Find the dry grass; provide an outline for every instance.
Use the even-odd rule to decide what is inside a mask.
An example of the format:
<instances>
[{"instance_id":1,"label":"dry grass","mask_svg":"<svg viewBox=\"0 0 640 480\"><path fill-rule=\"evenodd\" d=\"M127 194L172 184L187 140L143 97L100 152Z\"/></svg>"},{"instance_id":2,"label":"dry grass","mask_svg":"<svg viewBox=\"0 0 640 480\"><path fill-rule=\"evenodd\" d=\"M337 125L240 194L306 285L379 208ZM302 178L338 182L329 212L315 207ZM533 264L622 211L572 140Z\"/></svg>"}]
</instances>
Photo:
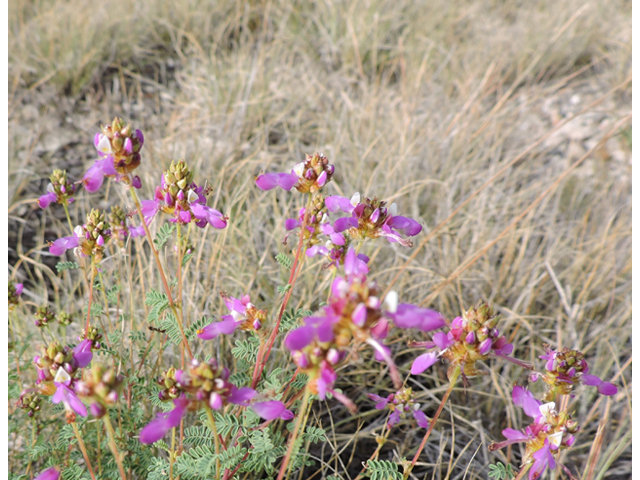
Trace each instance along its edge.
<instances>
[{"instance_id":1,"label":"dry grass","mask_svg":"<svg viewBox=\"0 0 640 480\"><path fill-rule=\"evenodd\" d=\"M27 308L48 300L72 312L82 309L77 277L56 274L44 244L65 230L62 212L42 212L31 201L43 191L51 168L64 166L78 179L92 158L91 138L99 123L121 114L146 132L142 196L148 199L161 171L174 158L185 158L214 187L213 205L231 216L227 230L199 234L194 265L189 272L189 319L221 313L217 291L224 289L235 295L248 291L266 308L278 299L274 287L287 281L273 257L282 250L283 224L302 199L286 193L261 193L252 182L261 170L279 170L298 161L304 153L323 151L337 166L329 192L348 195L355 191L397 201L400 211L425 225L412 261L405 263L412 251L378 241L364 246L373 259L375 277L384 287L402 269L394 287L405 301L427 303L451 318L478 299L490 300L505 317L504 330L512 334L518 357L534 362L545 344L581 347L597 375L615 378L621 392L610 401L585 388L570 402L584 428L566 462L570 469L581 474L592 464L596 478L629 478L632 455L625 418L631 415L631 154L630 133L631 2L536 1L332 2L138 2L133 8L125 1L77 2L51 1L15 1L10 5L9 180L10 276L24 282ZM417 478L460 479L486 478L487 465L498 460L517 464L517 450L489 453L486 446L507 426L521 424L509 400L510 385L527 377L514 366L495 363L486 377L474 379L466 391L456 390L414 473ZM313 420L331 432L328 444L312 452L328 476L334 470L351 479L375 447L373 431L380 432L384 419L360 396L361 413L351 418L340 404L314 410ZM377 384L380 395L392 387L365 351L361 359L341 372L341 385L354 399ZM316 307L329 280L309 261L293 299L297 306ZM432 414L446 387L443 366L410 381ZM404 425L392 436L379 458L411 458L422 433ZM83 215L90 206L105 206L123 200L119 186L111 184L107 201L82 193L71 214ZM393 339L395 356L405 373L417 352L406 348L407 335ZM596 462L586 462L598 424L606 408L608 421L599 438L603 445ZM147 257L136 267L147 289L159 282ZM593 151L517 222L537 198L588 151ZM434 233L433 229L476 191L470 201ZM134 310L143 329L145 306L136 301ZM484 183L511 161L512 165L483 188ZM272 366L285 366L286 356L277 354ZM608 139L599 142L614 125L619 126ZM24 361L24 379L34 376ZM211 343L198 347L212 354Z\"/></svg>"}]
</instances>

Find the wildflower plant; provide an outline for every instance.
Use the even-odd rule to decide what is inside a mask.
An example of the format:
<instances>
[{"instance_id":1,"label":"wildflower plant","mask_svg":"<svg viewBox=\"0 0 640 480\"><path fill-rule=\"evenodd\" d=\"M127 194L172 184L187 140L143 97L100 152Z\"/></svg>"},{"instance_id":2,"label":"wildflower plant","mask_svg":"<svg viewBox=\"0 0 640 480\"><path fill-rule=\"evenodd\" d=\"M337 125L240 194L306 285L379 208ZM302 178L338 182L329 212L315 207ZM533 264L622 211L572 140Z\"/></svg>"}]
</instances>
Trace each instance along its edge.
<instances>
[{"instance_id":1,"label":"wildflower plant","mask_svg":"<svg viewBox=\"0 0 640 480\"><path fill-rule=\"evenodd\" d=\"M33 308L32 313L42 344L22 346L33 355L28 385L18 392L16 406L31 423L34 434L58 424L68 444L37 456L35 439L29 449L39 468L28 466L27 473L40 472L36 479L81 478L87 470L91 478L233 479L245 475L282 480L298 469L301 479L309 460L301 448L326 439L324 430L308 424L314 408L324 401L339 401L351 415L363 407L387 412L383 435L365 467L380 477L408 478L459 378L465 388L496 362L507 361L532 371L534 367L514 356L514 346L500 325L500 316L489 303L480 302L450 320L440 311L399 300L407 296L378 284L377 263L361 251L366 244L388 249L387 241L409 249L424 227L416 220L399 214L397 205L377 196L329 194L337 168L321 153L312 154L285 173L261 173L254 181L260 192L279 187L295 196L281 236L294 258L281 253L276 259L290 274L285 285L277 285L275 300L255 286L220 292L220 298L207 291L207 308L195 301L185 279L194 253L212 246L209 226L218 231L228 228L234 217L207 205L211 188L199 180L187 160L173 160L163 171L157 185L143 185L137 171L145 166L142 131L117 117L95 134L93 141L98 157L80 180L72 181L64 170L55 170L38 205L43 209L55 203L63 205L70 229L61 238L48 240L51 256L73 256L77 261L58 264L60 275L78 275L77 297L85 303L62 310L52 302ZM524 443L521 472L534 480L558 464L558 452L572 448L579 426L570 413L555 407L558 395L575 395L577 385L594 385L602 395L615 395L617 387L590 373L584 356L579 350L545 348L543 371L530 373L531 385L547 385L539 400L526 387L514 386L511 399L532 421L521 429L505 428L506 441L492 445L493 450L517 443ZM399 464L377 459L390 431L403 421L426 432L411 462ZM385 395L374 385L366 385L368 401L360 402L358 389L341 389L343 374L364 356L380 361L380 379L389 378L394 392ZM82 223L74 227L69 209L82 187L91 194L99 191L105 177L114 178L120 200L107 211L92 208ZM445 362L449 384L431 420L426 415L431 407L407 382L422 383L422 373ZM327 277L304 309L289 305L300 277L315 268L314 278ZM409 351L413 354L410 370L392 341L396 330L412 331ZM9 281L8 302L10 313L19 306L23 285ZM133 285L147 283L145 298L134 298ZM137 191L152 193L152 199L139 200ZM144 328L139 320L142 303L146 310ZM232 285L234 271L222 273ZM76 327L74 319L80 316L87 319ZM417 340L428 333L430 340Z\"/></svg>"}]
</instances>

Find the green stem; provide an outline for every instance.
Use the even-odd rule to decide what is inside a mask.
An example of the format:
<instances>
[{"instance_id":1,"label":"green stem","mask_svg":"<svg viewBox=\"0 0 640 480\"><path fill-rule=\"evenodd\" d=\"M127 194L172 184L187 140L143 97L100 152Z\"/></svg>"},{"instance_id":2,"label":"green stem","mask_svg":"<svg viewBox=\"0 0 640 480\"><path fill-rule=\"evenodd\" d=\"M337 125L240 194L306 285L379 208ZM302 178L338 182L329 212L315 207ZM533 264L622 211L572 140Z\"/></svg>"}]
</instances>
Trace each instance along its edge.
<instances>
[{"instance_id":1,"label":"green stem","mask_svg":"<svg viewBox=\"0 0 640 480\"><path fill-rule=\"evenodd\" d=\"M307 418L305 414L310 397L310 393L309 385L307 384L299 411L298 412L298 417L293 431L291 435L287 451L280 468L277 480L282 480L287 469L294 448L298 433L303 422L303 418Z\"/></svg>"},{"instance_id":2,"label":"green stem","mask_svg":"<svg viewBox=\"0 0 640 480\"><path fill-rule=\"evenodd\" d=\"M84 443L80 432L75 421L70 423L71 424L78 442L78 444L83 456L90 474L92 480L96 480L96 479L89 457Z\"/></svg>"},{"instance_id":3,"label":"green stem","mask_svg":"<svg viewBox=\"0 0 640 480\"><path fill-rule=\"evenodd\" d=\"M133 186L130 186L129 190L135 204L145 232L145 236L153 254L168 299L169 305L176 319L182 335L184 345L188 352L191 358L193 358L193 354L190 348L180 320L176 306L172 297L170 288L166 278L158 252L155 247L151 238L151 234L145 221L144 216L141 211L141 205Z\"/></svg>"},{"instance_id":4,"label":"green stem","mask_svg":"<svg viewBox=\"0 0 640 480\"><path fill-rule=\"evenodd\" d=\"M63 201L63 205L68 223L70 228L70 230L73 234L74 229L73 225L71 221L70 215L67 203L66 204L66 200L64 203Z\"/></svg>"},{"instance_id":5,"label":"green stem","mask_svg":"<svg viewBox=\"0 0 640 480\"><path fill-rule=\"evenodd\" d=\"M169 457L170 463L169 476L170 480L173 480L173 467L175 455L175 428L176 427L172 428L171 447L171 451Z\"/></svg>"},{"instance_id":6,"label":"green stem","mask_svg":"<svg viewBox=\"0 0 640 480\"><path fill-rule=\"evenodd\" d=\"M207 404L205 407L208 419L210 423L214 438L216 459L216 474L215 478L219 480L220 464L219 456L220 450L220 444L219 437L216 426L214 417L211 409Z\"/></svg>"},{"instance_id":7,"label":"green stem","mask_svg":"<svg viewBox=\"0 0 640 480\"><path fill-rule=\"evenodd\" d=\"M85 328L86 334L89 334L91 308L93 291L93 287L95 279L96 268L95 268L93 256L90 264L91 274L91 278L89 288L88 310L87 313L86 326Z\"/></svg>"},{"instance_id":8,"label":"green stem","mask_svg":"<svg viewBox=\"0 0 640 480\"><path fill-rule=\"evenodd\" d=\"M122 460L117 449L117 446L115 442L115 433L109 417L108 412L103 418L107 431L109 439L109 446L118 466L120 474L122 480L126 480L127 479L125 471L123 467Z\"/></svg>"},{"instance_id":9,"label":"green stem","mask_svg":"<svg viewBox=\"0 0 640 480\"><path fill-rule=\"evenodd\" d=\"M407 471L404 472L403 480L407 479L419 457L442 411L450 395L461 372L460 366L457 366L452 373L449 386L434 416L430 422L429 427Z\"/></svg>"}]
</instances>

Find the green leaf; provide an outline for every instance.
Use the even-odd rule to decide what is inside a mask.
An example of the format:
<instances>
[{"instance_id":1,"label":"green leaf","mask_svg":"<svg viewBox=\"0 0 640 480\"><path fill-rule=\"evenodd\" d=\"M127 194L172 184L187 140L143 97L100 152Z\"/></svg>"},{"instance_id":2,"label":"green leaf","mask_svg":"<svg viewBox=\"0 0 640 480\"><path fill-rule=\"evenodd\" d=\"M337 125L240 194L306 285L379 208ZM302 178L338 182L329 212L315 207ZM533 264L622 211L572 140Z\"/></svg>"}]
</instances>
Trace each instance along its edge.
<instances>
[{"instance_id":1,"label":"green leaf","mask_svg":"<svg viewBox=\"0 0 640 480\"><path fill-rule=\"evenodd\" d=\"M77 269L79 268L79 264L77 262L73 261L65 261L63 262L59 262L56 264L56 268L58 272L62 272L68 270L72 270Z\"/></svg>"},{"instance_id":2,"label":"green leaf","mask_svg":"<svg viewBox=\"0 0 640 480\"><path fill-rule=\"evenodd\" d=\"M279 294L284 294L290 290L292 286L291 284L288 284L284 286L277 286L276 288Z\"/></svg>"},{"instance_id":3,"label":"green leaf","mask_svg":"<svg viewBox=\"0 0 640 480\"><path fill-rule=\"evenodd\" d=\"M278 253L275 258L278 263L284 268L289 269L293 266L293 262L287 255L283 253Z\"/></svg>"},{"instance_id":4,"label":"green leaf","mask_svg":"<svg viewBox=\"0 0 640 480\"><path fill-rule=\"evenodd\" d=\"M117 295L121 288L121 287L118 283L107 290L106 294L109 302L113 304L117 304Z\"/></svg>"},{"instance_id":5,"label":"green leaf","mask_svg":"<svg viewBox=\"0 0 640 480\"><path fill-rule=\"evenodd\" d=\"M367 460L365 475L370 477L373 480L402 480L403 476L398 470L398 465L390 461L386 461Z\"/></svg>"},{"instance_id":6,"label":"green leaf","mask_svg":"<svg viewBox=\"0 0 640 480\"><path fill-rule=\"evenodd\" d=\"M511 464L505 465L498 461L496 464L489 465L489 469L488 476L497 480L509 480L515 477Z\"/></svg>"},{"instance_id":7,"label":"green leaf","mask_svg":"<svg viewBox=\"0 0 640 480\"><path fill-rule=\"evenodd\" d=\"M169 307L169 303L167 295L163 293L160 293L154 290L150 290L146 295L145 304L152 307L147 316L147 320L149 323L157 321L164 310L165 310Z\"/></svg>"},{"instance_id":8,"label":"green leaf","mask_svg":"<svg viewBox=\"0 0 640 480\"><path fill-rule=\"evenodd\" d=\"M174 223L166 223L160 227L158 231L154 240L154 244L158 250L164 247L165 244L167 243L176 227Z\"/></svg>"},{"instance_id":9,"label":"green leaf","mask_svg":"<svg viewBox=\"0 0 640 480\"><path fill-rule=\"evenodd\" d=\"M232 348L231 352L233 356L237 359L241 359L245 360L250 363L252 363L256 361L258 349L259 349L259 341L254 337L249 337L246 339L239 339L234 342L236 346Z\"/></svg>"},{"instance_id":10,"label":"green leaf","mask_svg":"<svg viewBox=\"0 0 640 480\"><path fill-rule=\"evenodd\" d=\"M182 267L184 267L187 263L193 256L193 253L189 253L185 254L182 260Z\"/></svg>"}]
</instances>

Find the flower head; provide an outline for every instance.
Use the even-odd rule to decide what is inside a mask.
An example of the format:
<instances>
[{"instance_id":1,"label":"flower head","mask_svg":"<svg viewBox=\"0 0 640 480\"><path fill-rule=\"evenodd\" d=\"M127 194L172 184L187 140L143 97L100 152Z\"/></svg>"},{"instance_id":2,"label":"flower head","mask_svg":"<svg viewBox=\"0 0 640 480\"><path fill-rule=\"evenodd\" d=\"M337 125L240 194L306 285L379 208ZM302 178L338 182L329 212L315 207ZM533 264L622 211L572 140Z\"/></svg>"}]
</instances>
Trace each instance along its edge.
<instances>
[{"instance_id":1,"label":"flower head","mask_svg":"<svg viewBox=\"0 0 640 480\"><path fill-rule=\"evenodd\" d=\"M208 191L193 182L193 175L184 160L172 161L169 169L162 174L160 186L156 187L154 199L141 202L143 216L149 221L159 210L173 217L169 221L183 225L193 222L199 227L204 228L208 223L215 228L222 229L226 227L228 218L218 211L206 205L206 195Z\"/></svg>"},{"instance_id":2,"label":"flower head","mask_svg":"<svg viewBox=\"0 0 640 480\"><path fill-rule=\"evenodd\" d=\"M496 327L500 315L495 315L492 307L486 304L481 304L464 312L462 317L456 317L449 326L449 333L439 332L433 335L431 342L413 343L413 345L420 345L432 349L437 348L438 350L425 353L414 360L411 371L415 375L421 373L433 365L441 356L450 362L448 375L451 376L455 368L460 367L464 376L469 377L481 374L475 365L477 361L486 359L493 355L508 359L507 355L513 351L513 345L509 344ZM515 361L525 367L524 362Z\"/></svg>"},{"instance_id":3,"label":"flower head","mask_svg":"<svg viewBox=\"0 0 640 480\"><path fill-rule=\"evenodd\" d=\"M370 399L377 402L375 408L379 410L389 409L391 412L386 427L391 428L400 421L401 417L410 412L418 425L423 428L428 428L429 422L425 414L420 409L420 404L415 402L415 396L411 388L403 388L394 393L390 394L385 398L372 394L367 395Z\"/></svg>"},{"instance_id":4,"label":"flower head","mask_svg":"<svg viewBox=\"0 0 640 480\"><path fill-rule=\"evenodd\" d=\"M65 170L54 170L50 178L50 182L47 187L47 193L41 196L38 200L38 205L43 209L47 208L52 203L58 203L68 205L74 201L73 195L74 195L76 186L68 181L67 175Z\"/></svg>"},{"instance_id":5,"label":"flower head","mask_svg":"<svg viewBox=\"0 0 640 480\"><path fill-rule=\"evenodd\" d=\"M106 409L111 407L116 404L121 394L124 387L124 380L122 375L116 373L114 368L105 366L94 362L91 369L85 371L81 380L76 383L75 390L80 397L91 401L90 410L93 415L100 418L106 414ZM84 341L90 342L88 339Z\"/></svg>"},{"instance_id":6,"label":"flower head","mask_svg":"<svg viewBox=\"0 0 640 480\"><path fill-rule=\"evenodd\" d=\"M512 393L513 402L516 406L521 407L526 415L534 419L533 423L521 431L509 428L502 431L507 440L503 442L493 444L488 448L492 451L499 449L511 444L522 442L526 444L522 462L523 466L531 465L529 472L529 479L534 480L540 478L547 467L553 470L556 466L556 457L559 451L571 447L575 441L574 435L580 428L567 412L557 412L554 402L544 404L535 398L529 391L522 387L514 386Z\"/></svg>"},{"instance_id":7,"label":"flower head","mask_svg":"<svg viewBox=\"0 0 640 480\"><path fill-rule=\"evenodd\" d=\"M55 315L45 304L44 306L38 307L35 314L35 323L34 321L36 327L41 328L47 326L51 322L53 322L55 318Z\"/></svg>"},{"instance_id":8,"label":"flower head","mask_svg":"<svg viewBox=\"0 0 640 480\"><path fill-rule=\"evenodd\" d=\"M55 404L63 402L67 411L71 411L83 417L87 416L87 410L84 404L80 400L74 391L76 380L62 367L60 367L54 379L54 384L56 389L51 402Z\"/></svg>"},{"instance_id":9,"label":"flower head","mask_svg":"<svg viewBox=\"0 0 640 480\"><path fill-rule=\"evenodd\" d=\"M397 305L397 294L391 292L383 303L381 299L382 291L376 283L368 280L366 276L368 269L367 265L358 259L354 249L349 249L345 259L345 276L336 278L331 287L329 302L321 316L308 317L304 319L304 325L290 332L285 340L285 346L292 351L294 360L301 369L310 376L312 389L323 399L326 393L337 394L332 389L336 376L334 367L345 358L347 349L353 341L368 344L374 348L376 358L388 364L393 381L399 389L401 382L398 371L390 355L390 350L380 342L387 336L391 321L401 328L416 328L426 331L443 326L445 321L435 312L406 304ZM351 408L353 404L346 404Z\"/></svg>"},{"instance_id":10,"label":"flower head","mask_svg":"<svg viewBox=\"0 0 640 480\"><path fill-rule=\"evenodd\" d=\"M409 240L402 237L402 235L411 237L421 232L422 226L416 221L407 217L397 216L397 207L395 203L387 207L387 202L379 200L375 197L371 199L366 197L361 203L360 194L356 192L350 200L345 197L335 196L327 197L325 203L331 212L341 211L352 216L337 219L333 225L336 232L346 232L351 238L361 241L368 238L374 239L380 237L386 237L389 242L397 242L404 246L410 247L414 244Z\"/></svg>"},{"instance_id":11,"label":"flower head","mask_svg":"<svg viewBox=\"0 0 640 480\"><path fill-rule=\"evenodd\" d=\"M175 408L170 412L161 414L144 428L140 434L140 442L145 443L152 443L160 439L172 428L178 425L181 419L187 411L196 411L205 406L214 410L221 410L227 403L252 408L258 415L267 420L277 418L290 419L294 416L280 401L259 399L256 391L247 387L238 388L229 381L229 370L221 366L213 359L208 362L203 362L193 359L187 370L169 369L157 380L162 389L159 394L160 401L174 401Z\"/></svg>"},{"instance_id":12,"label":"flower head","mask_svg":"<svg viewBox=\"0 0 640 480\"><path fill-rule=\"evenodd\" d=\"M266 320L267 316L267 312L256 308L250 301L249 295L245 295L240 299L228 296L226 292L220 293L230 314L221 317L222 321L209 324L197 332L197 336L202 339L207 340L215 338L221 334L231 334L238 328L244 331L259 331Z\"/></svg>"},{"instance_id":13,"label":"flower head","mask_svg":"<svg viewBox=\"0 0 640 480\"><path fill-rule=\"evenodd\" d=\"M17 283L19 284L14 284L14 282L10 280L8 284L8 306L10 313L17 306L19 302L19 298L23 291L23 284Z\"/></svg>"},{"instance_id":14,"label":"flower head","mask_svg":"<svg viewBox=\"0 0 640 480\"><path fill-rule=\"evenodd\" d=\"M105 213L93 208L87 217L86 223L75 228L72 236L61 238L49 244L49 251L54 255L61 255L67 250L73 248L77 248L76 253L80 256L92 256L97 259L101 259L103 255L105 247L111 237L111 229L106 217Z\"/></svg>"},{"instance_id":15,"label":"flower head","mask_svg":"<svg viewBox=\"0 0 640 480\"><path fill-rule=\"evenodd\" d=\"M606 382L594 375L588 374L589 370L587 363L584 359L584 354L577 350L572 350L565 347L561 350L553 350L547 345L545 345L545 354L539 357L546 361L545 368L546 372L539 374L535 373L531 375L532 380L536 381L540 377L548 386L548 390L545 395L545 401L553 401L557 395L570 395L574 386L582 384L597 387L599 392L604 395L615 395L617 392L617 387L610 382Z\"/></svg>"},{"instance_id":16,"label":"flower head","mask_svg":"<svg viewBox=\"0 0 640 480\"><path fill-rule=\"evenodd\" d=\"M83 180L86 190L92 193L98 190L101 186L105 177L115 177L116 181L121 181L136 188L140 188L141 184L139 177L130 174L140 165L141 160L140 151L144 143L144 136L140 130L134 130L120 118L116 117L111 124L102 127L102 132L95 135L94 144L100 157L84 175Z\"/></svg>"},{"instance_id":17,"label":"flower head","mask_svg":"<svg viewBox=\"0 0 640 480\"><path fill-rule=\"evenodd\" d=\"M27 390L22 392L17 403L18 407L26 411L28 416L32 417L41 410L41 405L42 399L32 390Z\"/></svg>"},{"instance_id":18,"label":"flower head","mask_svg":"<svg viewBox=\"0 0 640 480\"><path fill-rule=\"evenodd\" d=\"M288 191L295 187L300 193L312 193L320 191L332 178L334 173L335 168L322 153L317 153L313 155L306 155L305 161L295 165L290 173L266 173L259 176L256 180L256 185L262 190L270 190L276 187L282 188Z\"/></svg>"},{"instance_id":19,"label":"flower head","mask_svg":"<svg viewBox=\"0 0 640 480\"><path fill-rule=\"evenodd\" d=\"M128 216L120 206L116 205L111 207L111 211L109 217L109 221L112 231L115 235L116 239L122 244L129 235L133 238L145 235L144 227L141 225L139 226L127 225L127 218Z\"/></svg>"}]
</instances>

